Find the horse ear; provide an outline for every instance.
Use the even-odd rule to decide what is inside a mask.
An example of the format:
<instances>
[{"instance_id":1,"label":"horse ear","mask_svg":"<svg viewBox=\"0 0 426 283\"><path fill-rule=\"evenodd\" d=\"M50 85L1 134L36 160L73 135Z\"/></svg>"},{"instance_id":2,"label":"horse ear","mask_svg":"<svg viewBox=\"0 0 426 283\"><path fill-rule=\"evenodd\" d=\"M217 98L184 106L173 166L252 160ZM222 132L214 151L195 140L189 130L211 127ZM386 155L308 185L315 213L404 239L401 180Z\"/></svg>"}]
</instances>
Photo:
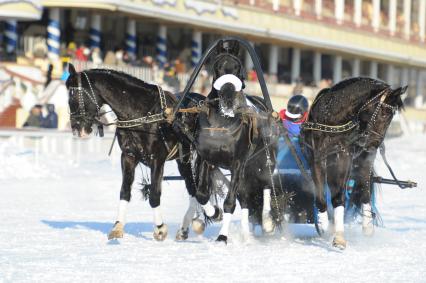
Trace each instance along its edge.
<instances>
[{"instance_id":1,"label":"horse ear","mask_svg":"<svg viewBox=\"0 0 426 283\"><path fill-rule=\"evenodd\" d=\"M68 66L68 71L70 75L71 76L76 74L77 72L73 64L71 63L69 63Z\"/></svg>"},{"instance_id":2,"label":"horse ear","mask_svg":"<svg viewBox=\"0 0 426 283\"><path fill-rule=\"evenodd\" d=\"M397 89L393 90L392 91L391 95L394 96L400 96L402 95L407 91L408 85L403 87L398 87Z\"/></svg>"},{"instance_id":3,"label":"horse ear","mask_svg":"<svg viewBox=\"0 0 426 283\"><path fill-rule=\"evenodd\" d=\"M223 52L225 48L224 47L224 42L223 40L219 40L217 44L217 53L219 54Z\"/></svg>"},{"instance_id":4,"label":"horse ear","mask_svg":"<svg viewBox=\"0 0 426 283\"><path fill-rule=\"evenodd\" d=\"M240 46L239 42L235 40L236 41L232 41L231 52L233 54L238 56L240 48Z\"/></svg>"},{"instance_id":5,"label":"horse ear","mask_svg":"<svg viewBox=\"0 0 426 283\"><path fill-rule=\"evenodd\" d=\"M400 92L401 95L405 93L407 91L408 87L408 85L405 86L400 88L401 89Z\"/></svg>"}]
</instances>

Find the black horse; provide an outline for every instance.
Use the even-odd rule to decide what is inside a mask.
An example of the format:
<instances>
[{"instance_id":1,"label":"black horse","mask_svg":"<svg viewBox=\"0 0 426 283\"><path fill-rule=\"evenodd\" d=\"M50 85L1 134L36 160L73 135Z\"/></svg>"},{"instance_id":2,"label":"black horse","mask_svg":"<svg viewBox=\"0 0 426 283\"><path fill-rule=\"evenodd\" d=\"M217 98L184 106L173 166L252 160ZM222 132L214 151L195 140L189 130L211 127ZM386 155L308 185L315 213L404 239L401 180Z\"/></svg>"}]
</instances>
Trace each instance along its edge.
<instances>
[{"instance_id":1,"label":"black horse","mask_svg":"<svg viewBox=\"0 0 426 283\"><path fill-rule=\"evenodd\" d=\"M238 55L240 50L238 41L219 41L214 52L211 57L211 65L213 76L213 87L205 102L205 109L199 113L193 142L197 153L196 166L198 170L197 179L198 188L196 193L197 201L203 206L205 213L208 217L217 217L218 211L214 209L207 202L210 196L209 177L211 170L219 167L231 170L231 183L224 202L223 224L217 241L227 242L229 225L238 199L242 210L242 230L244 238L249 235L249 224L248 220L251 191L271 190L271 177L275 159L275 152L268 146L273 136L273 120L264 103L261 99L252 98L251 103L247 102L246 97L243 92L244 84L244 70ZM272 231L272 223L269 204L264 210L264 228ZM257 163L250 163L250 158L255 152L262 150L264 158ZM251 105L256 103L258 107Z\"/></svg>"},{"instance_id":2,"label":"black horse","mask_svg":"<svg viewBox=\"0 0 426 283\"><path fill-rule=\"evenodd\" d=\"M322 90L317 96L310 109L308 120L303 126L302 139L310 152L309 156L313 179L315 186L316 205L319 211L318 216L318 229L322 234L328 230L328 223L327 206L324 191L324 184L327 183L330 189L334 211L334 227L335 233L333 245L340 248L346 248L346 243L344 236L344 207L345 195L344 190L349 177L355 178L355 186L354 190L358 199L358 204L362 205L363 217L363 230L367 233L371 233L372 226L371 199L371 179L374 161L378 148L382 143L388 127L396 111L400 110L403 106L401 95L406 91L406 87L394 89L384 82L368 78L353 78L342 81L331 88Z\"/></svg>"},{"instance_id":3,"label":"black horse","mask_svg":"<svg viewBox=\"0 0 426 283\"><path fill-rule=\"evenodd\" d=\"M180 143L171 126L166 116L168 109L176 104L176 99L171 93L165 92L158 86L147 83L123 73L110 70L94 69L79 73L75 69L70 63L69 68L70 75L66 83L69 93L69 99L71 127L74 133L81 137L87 137L92 131L92 126L102 124L103 113L103 104L110 106L118 118L116 134L121 151L122 182L117 220L108 237L110 239L123 237L126 209L131 197L131 186L134 180L135 168L141 162L151 169L151 184L148 184L145 191L149 192L149 201L154 213L154 239L163 240L167 235L167 227L163 221L160 208L161 186L164 164L166 160L176 159L180 173L184 177L186 186L190 197L190 205L176 238L180 240L188 238L188 229L197 206L194 195L196 190L191 167L189 153L189 143ZM194 114L187 113L179 117L185 121L188 128L195 127ZM185 103L189 106L198 104L204 97L194 94L187 98Z\"/></svg>"}]
</instances>

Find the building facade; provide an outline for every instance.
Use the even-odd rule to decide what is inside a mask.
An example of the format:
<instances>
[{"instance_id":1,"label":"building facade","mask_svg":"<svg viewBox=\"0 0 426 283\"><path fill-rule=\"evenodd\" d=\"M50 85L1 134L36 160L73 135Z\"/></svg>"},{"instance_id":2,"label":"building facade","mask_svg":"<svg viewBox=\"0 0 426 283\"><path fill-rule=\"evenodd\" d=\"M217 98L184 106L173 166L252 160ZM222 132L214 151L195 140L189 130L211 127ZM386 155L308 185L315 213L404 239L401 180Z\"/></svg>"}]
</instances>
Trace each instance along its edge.
<instances>
[{"instance_id":1,"label":"building facade","mask_svg":"<svg viewBox=\"0 0 426 283\"><path fill-rule=\"evenodd\" d=\"M89 46L93 48L100 47L104 53L122 46L134 58L150 55L156 59L160 66L171 60L178 58L186 62L188 66L194 65L211 42L222 35L238 35L251 41L261 59L263 69L271 82L293 83L300 80L309 85L318 85L323 78L337 82L347 77L363 75L381 79L395 86L409 84L409 103L421 108L424 102L426 70L425 26L426 22L426 0L225 0L206 1L194 0L74 0L42 0L43 14L40 20L31 22L17 22L16 29L18 50L30 50L28 41L46 40L49 56L53 60L60 57L62 48L72 42ZM3 22L3 47L11 29ZM248 71L252 68L252 61L246 56L245 64Z\"/></svg>"}]
</instances>

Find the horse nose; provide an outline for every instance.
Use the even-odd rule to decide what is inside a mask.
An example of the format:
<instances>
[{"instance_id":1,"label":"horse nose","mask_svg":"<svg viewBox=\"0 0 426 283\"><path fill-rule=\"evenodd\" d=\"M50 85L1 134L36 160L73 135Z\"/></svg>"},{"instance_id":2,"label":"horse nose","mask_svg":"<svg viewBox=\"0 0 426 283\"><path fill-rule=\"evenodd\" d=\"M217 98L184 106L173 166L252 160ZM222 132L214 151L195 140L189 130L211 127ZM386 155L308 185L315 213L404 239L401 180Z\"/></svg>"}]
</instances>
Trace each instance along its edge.
<instances>
[{"instance_id":1,"label":"horse nose","mask_svg":"<svg viewBox=\"0 0 426 283\"><path fill-rule=\"evenodd\" d=\"M226 92L224 93L229 92L235 92L235 86L231 83L227 83L225 84L221 87L220 92L223 92L221 93Z\"/></svg>"}]
</instances>

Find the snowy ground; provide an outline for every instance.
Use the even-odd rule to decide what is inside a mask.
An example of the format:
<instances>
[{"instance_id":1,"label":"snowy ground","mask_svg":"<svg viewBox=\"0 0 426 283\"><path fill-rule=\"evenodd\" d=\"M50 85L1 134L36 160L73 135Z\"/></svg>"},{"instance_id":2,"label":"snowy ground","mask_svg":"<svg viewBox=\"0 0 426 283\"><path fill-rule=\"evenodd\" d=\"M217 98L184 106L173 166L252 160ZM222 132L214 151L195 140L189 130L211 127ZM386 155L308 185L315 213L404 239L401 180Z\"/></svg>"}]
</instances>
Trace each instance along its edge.
<instances>
[{"instance_id":1,"label":"snowy ground","mask_svg":"<svg viewBox=\"0 0 426 283\"><path fill-rule=\"evenodd\" d=\"M115 219L121 176L118 165L114 165L106 158L86 156L86 161L76 165L63 156L40 156L39 166L33 165L33 153L8 142L0 142L0 206L2 227L0 225L0 282L240 282L426 282L426 192L424 186L426 179L424 175L426 159L425 135L387 140L388 158L400 179L413 179L419 183L419 188L404 190L388 186L383 186L379 204L385 226L377 229L374 238L363 238L359 225L347 226L348 248L343 252L331 248L330 242L317 238L311 226L293 225L286 237L254 237L247 243L241 242L238 230L238 210L234 219L230 243L226 246L214 243L219 226L210 226L203 237L192 234L186 242L175 242L174 236L187 205L187 197L182 182L165 182L162 199L164 216L169 227L169 237L163 242L156 242L152 236L152 213L147 202L141 201L141 196L135 187L129 211L125 238L117 242L107 242L107 235ZM175 170L174 163L168 163L166 172L171 175ZM379 172L388 177L379 158Z\"/></svg>"}]
</instances>

